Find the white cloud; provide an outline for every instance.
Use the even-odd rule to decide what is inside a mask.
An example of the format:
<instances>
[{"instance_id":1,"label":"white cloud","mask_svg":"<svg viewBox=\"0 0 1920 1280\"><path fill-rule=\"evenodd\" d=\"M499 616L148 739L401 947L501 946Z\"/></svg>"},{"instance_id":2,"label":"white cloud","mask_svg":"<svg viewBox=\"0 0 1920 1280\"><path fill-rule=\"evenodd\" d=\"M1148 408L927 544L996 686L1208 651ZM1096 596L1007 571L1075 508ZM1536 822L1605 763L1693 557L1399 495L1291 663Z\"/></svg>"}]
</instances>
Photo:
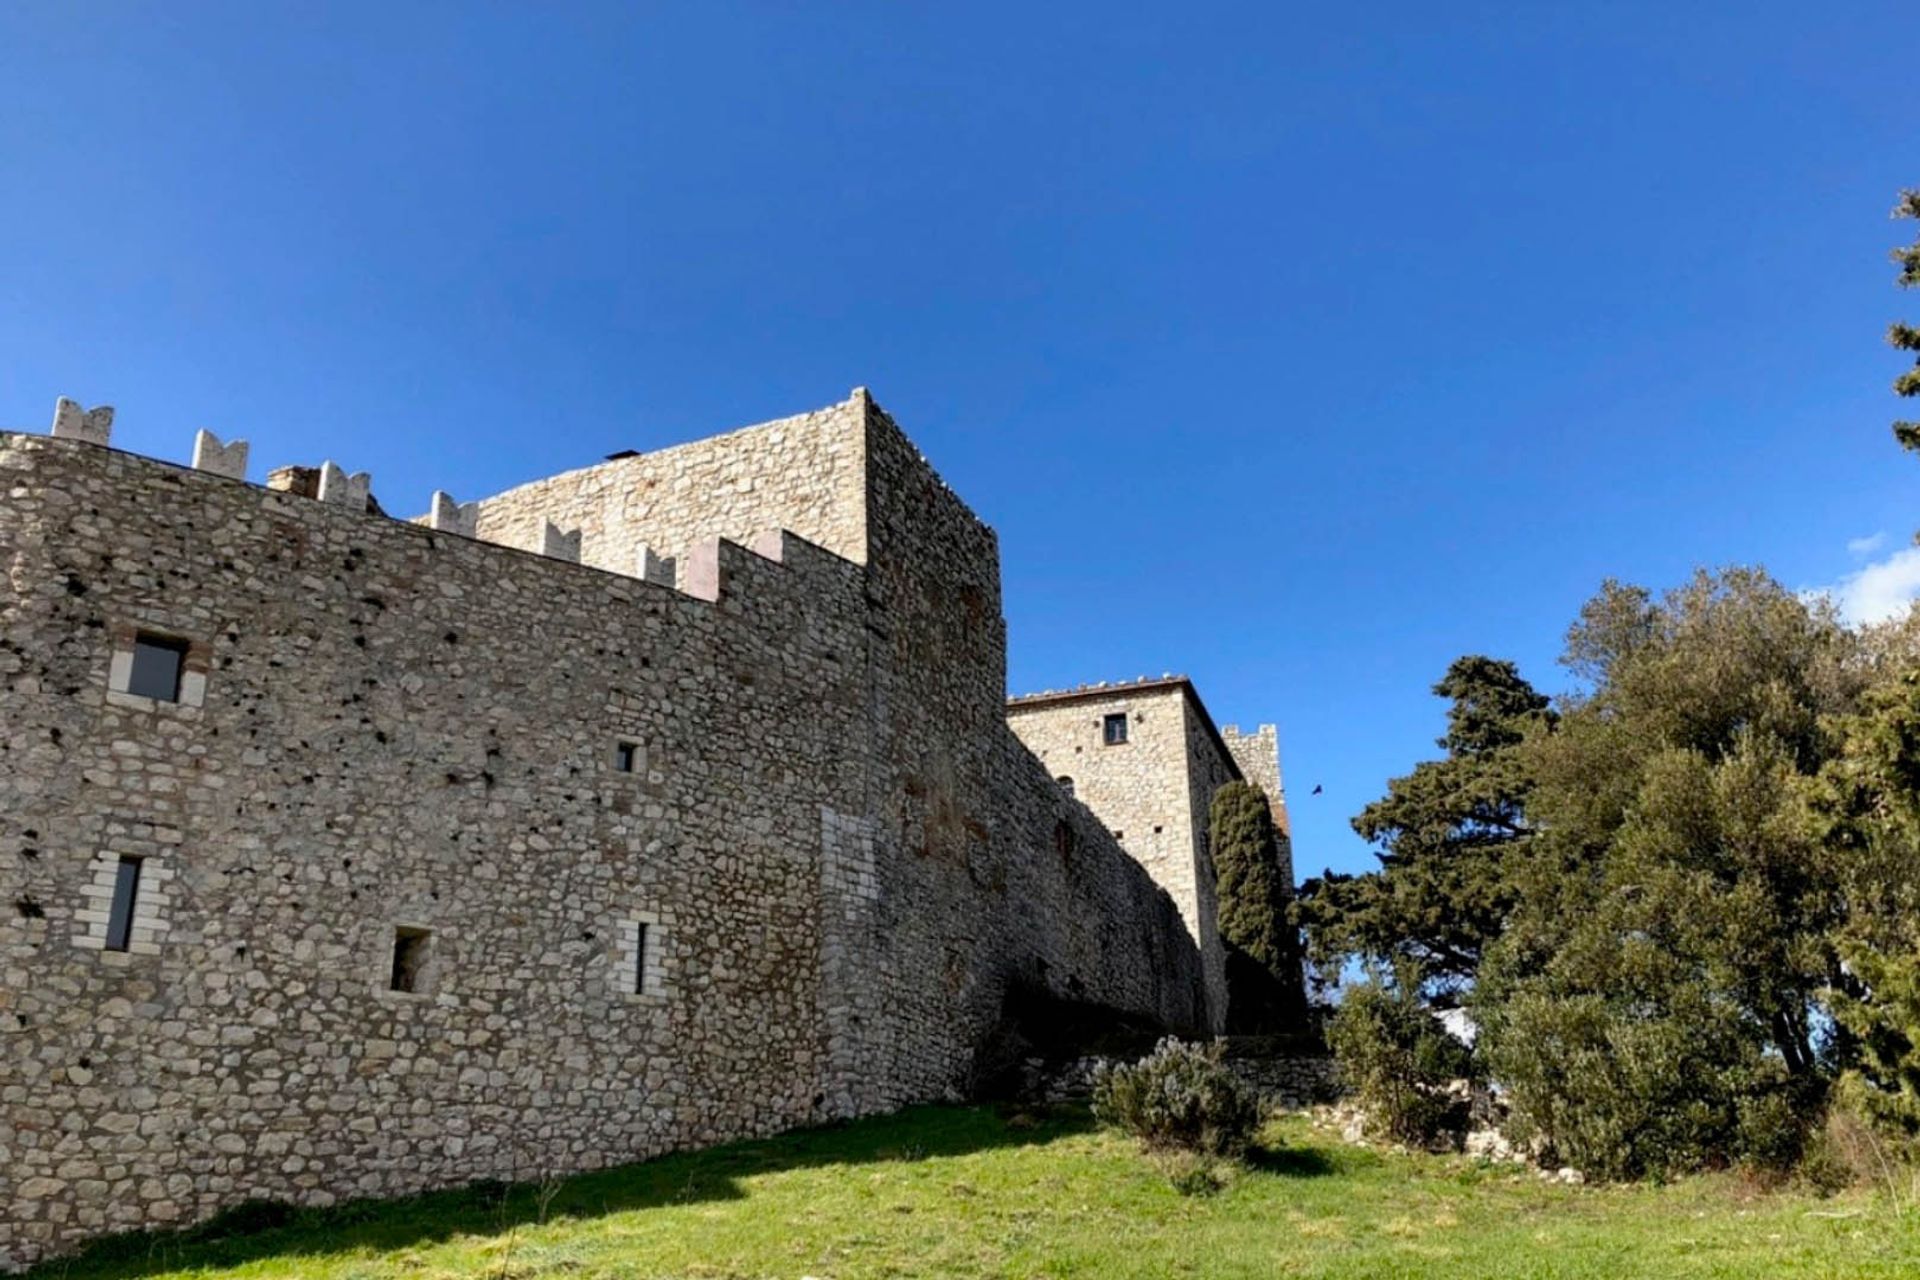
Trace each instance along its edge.
<instances>
[{"instance_id":1,"label":"white cloud","mask_svg":"<svg viewBox=\"0 0 1920 1280\"><path fill-rule=\"evenodd\" d=\"M1905 615L1912 602L1920 596L1920 547L1906 547L1881 560L1870 563L1833 584L1810 593L1832 600L1845 623L1856 626L1882 622Z\"/></svg>"},{"instance_id":2,"label":"white cloud","mask_svg":"<svg viewBox=\"0 0 1920 1280\"><path fill-rule=\"evenodd\" d=\"M1857 557L1866 556L1878 550L1886 543L1887 534L1883 531L1871 535L1852 539L1847 542L1847 552Z\"/></svg>"}]
</instances>

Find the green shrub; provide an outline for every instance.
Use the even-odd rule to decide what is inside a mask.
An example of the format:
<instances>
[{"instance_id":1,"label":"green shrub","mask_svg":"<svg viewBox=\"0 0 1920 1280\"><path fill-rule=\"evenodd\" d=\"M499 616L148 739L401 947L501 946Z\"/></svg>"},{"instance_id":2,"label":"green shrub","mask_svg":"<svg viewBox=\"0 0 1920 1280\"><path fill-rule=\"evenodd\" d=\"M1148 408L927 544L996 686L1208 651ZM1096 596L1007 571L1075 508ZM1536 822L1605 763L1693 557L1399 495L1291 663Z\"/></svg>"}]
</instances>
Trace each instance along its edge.
<instances>
[{"instance_id":1,"label":"green shrub","mask_svg":"<svg viewBox=\"0 0 1920 1280\"><path fill-rule=\"evenodd\" d=\"M1219 1049L1167 1038L1148 1056L1133 1066L1102 1065L1094 1074L1092 1096L1095 1117L1103 1124L1132 1133L1149 1148L1158 1151L1181 1150L1209 1156L1237 1157L1245 1152L1260 1125L1261 1111L1256 1095L1222 1063Z\"/></svg>"},{"instance_id":2,"label":"green shrub","mask_svg":"<svg viewBox=\"0 0 1920 1280\"><path fill-rule=\"evenodd\" d=\"M1590 994L1571 996L1530 991L1481 1008L1481 1043L1488 1071L1503 1085L1512 1106L1507 1135L1518 1143L1536 1143L1589 1176L1613 1179L1658 1177L1742 1163L1778 1170L1795 1164L1807 1135L1807 1118L1819 1115L1818 1099L1804 1098L1779 1062L1765 1055L1736 1009L1693 984L1673 982L1662 992L1649 985L1637 1003Z\"/></svg>"},{"instance_id":3,"label":"green shrub","mask_svg":"<svg viewBox=\"0 0 1920 1280\"><path fill-rule=\"evenodd\" d=\"M1410 1145L1430 1147L1465 1131L1469 1118L1469 1101L1452 1090L1454 1082L1471 1076L1471 1053L1418 998L1416 981L1389 986L1371 980L1348 989L1328 1026L1327 1035L1343 1080L1374 1131Z\"/></svg>"}]
</instances>

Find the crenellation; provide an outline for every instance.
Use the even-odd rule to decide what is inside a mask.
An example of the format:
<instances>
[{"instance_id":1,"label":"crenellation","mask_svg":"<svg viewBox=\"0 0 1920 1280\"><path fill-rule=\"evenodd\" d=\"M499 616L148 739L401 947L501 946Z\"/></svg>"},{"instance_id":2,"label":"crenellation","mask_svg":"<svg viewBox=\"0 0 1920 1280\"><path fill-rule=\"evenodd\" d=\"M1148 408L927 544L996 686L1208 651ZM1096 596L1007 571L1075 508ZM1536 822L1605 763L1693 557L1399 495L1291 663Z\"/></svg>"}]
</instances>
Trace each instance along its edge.
<instances>
[{"instance_id":1,"label":"crenellation","mask_svg":"<svg viewBox=\"0 0 1920 1280\"><path fill-rule=\"evenodd\" d=\"M322 503L344 506L355 511L366 510L371 490L371 476L365 472L349 474L329 459L320 466L315 498Z\"/></svg>"},{"instance_id":2,"label":"crenellation","mask_svg":"<svg viewBox=\"0 0 1920 1280\"><path fill-rule=\"evenodd\" d=\"M470 538L476 537L479 508L477 503L458 503L447 492L435 490L431 499L428 526L434 530L451 533Z\"/></svg>"},{"instance_id":3,"label":"crenellation","mask_svg":"<svg viewBox=\"0 0 1920 1280\"><path fill-rule=\"evenodd\" d=\"M677 565L674 557L661 555L657 550L643 543L637 547L633 569L634 574L643 581L672 587L676 580Z\"/></svg>"},{"instance_id":4,"label":"crenellation","mask_svg":"<svg viewBox=\"0 0 1920 1280\"><path fill-rule=\"evenodd\" d=\"M245 480L250 447L248 441L240 440L224 443L210 431L199 429L195 435L192 460L192 469L237 480Z\"/></svg>"},{"instance_id":5,"label":"crenellation","mask_svg":"<svg viewBox=\"0 0 1920 1280\"><path fill-rule=\"evenodd\" d=\"M676 585L682 593L694 599L712 602L719 600L723 586L721 559L722 538L714 537L701 540L677 561L679 575Z\"/></svg>"},{"instance_id":6,"label":"crenellation","mask_svg":"<svg viewBox=\"0 0 1920 1280\"><path fill-rule=\"evenodd\" d=\"M546 1170L569 1172L957 1095L1015 992L1029 986L1189 1032L1213 1022L1206 958L1181 913L1195 891L1069 798L1008 727L997 543L868 394L708 441L622 458L463 505L440 493L419 521L385 518L363 473L280 467L266 484L43 437L0 433L0 544L12 549L0 666L0 849L30 843L34 857L0 859L0 897L36 905L0 918L0 1025L19 1070L0 1087L0 1269L70 1250L101 1231L189 1224L250 1197L319 1205Z\"/></svg>"},{"instance_id":7,"label":"crenellation","mask_svg":"<svg viewBox=\"0 0 1920 1280\"><path fill-rule=\"evenodd\" d=\"M99 406L89 410L70 399L61 396L57 401L50 433L55 438L70 439L101 446L109 446L114 412L113 406Z\"/></svg>"},{"instance_id":8,"label":"crenellation","mask_svg":"<svg viewBox=\"0 0 1920 1280\"><path fill-rule=\"evenodd\" d=\"M582 530L576 529L563 531L550 521L545 521L542 526L539 550L540 554L548 558L575 563L582 563Z\"/></svg>"}]
</instances>

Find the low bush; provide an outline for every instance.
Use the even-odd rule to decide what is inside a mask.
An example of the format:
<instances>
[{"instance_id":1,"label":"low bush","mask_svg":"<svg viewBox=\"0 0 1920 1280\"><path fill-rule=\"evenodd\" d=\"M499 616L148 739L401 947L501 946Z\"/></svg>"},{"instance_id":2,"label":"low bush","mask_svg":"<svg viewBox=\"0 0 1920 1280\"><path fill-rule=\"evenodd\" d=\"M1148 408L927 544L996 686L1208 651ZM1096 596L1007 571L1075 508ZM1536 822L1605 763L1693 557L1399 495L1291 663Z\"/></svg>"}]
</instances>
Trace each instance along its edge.
<instances>
[{"instance_id":1,"label":"low bush","mask_svg":"<svg viewBox=\"0 0 1920 1280\"><path fill-rule=\"evenodd\" d=\"M1349 988L1328 1027L1327 1036L1342 1078L1375 1132L1419 1148L1443 1145L1463 1134L1469 1122L1469 1100L1453 1086L1472 1073L1469 1049L1451 1034L1408 984L1391 986L1371 981Z\"/></svg>"},{"instance_id":2,"label":"low bush","mask_svg":"<svg viewBox=\"0 0 1920 1280\"><path fill-rule=\"evenodd\" d=\"M1186 1151L1205 1156L1237 1158L1246 1151L1261 1123L1261 1109L1256 1095L1223 1064L1219 1049L1167 1038L1139 1063L1129 1066L1102 1065L1094 1074L1092 1094L1094 1115L1101 1123L1133 1134L1155 1151Z\"/></svg>"}]
</instances>

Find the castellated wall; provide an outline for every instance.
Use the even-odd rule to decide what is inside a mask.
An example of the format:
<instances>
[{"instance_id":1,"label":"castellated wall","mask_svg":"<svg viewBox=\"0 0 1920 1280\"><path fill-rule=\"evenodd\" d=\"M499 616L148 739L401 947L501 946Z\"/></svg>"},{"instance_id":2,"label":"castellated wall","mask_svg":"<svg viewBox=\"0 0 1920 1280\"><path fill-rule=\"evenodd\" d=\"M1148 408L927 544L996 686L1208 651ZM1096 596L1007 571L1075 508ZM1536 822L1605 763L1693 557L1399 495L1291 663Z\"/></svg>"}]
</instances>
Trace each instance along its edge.
<instances>
[{"instance_id":1,"label":"castellated wall","mask_svg":"<svg viewBox=\"0 0 1920 1280\"><path fill-rule=\"evenodd\" d=\"M785 528L857 564L867 562L865 463L867 396L863 393L822 410L660 450L611 461L537 481L478 502L476 535L485 540L538 551L545 524L581 533L581 562L617 573L644 576L647 551L682 571L678 553L704 538L722 536L741 541L766 528Z\"/></svg>"},{"instance_id":2,"label":"castellated wall","mask_svg":"<svg viewBox=\"0 0 1920 1280\"><path fill-rule=\"evenodd\" d=\"M0 436L0 1270L64 1250L105 1231L188 1223L251 1196L314 1204L464 1182L574 1171L954 1094L1015 981L1192 1028L1210 1020L1201 959L1171 899L1015 741L1000 713L1005 661L995 542L865 395L755 437L786 456L675 450L687 467L634 460L618 484L588 469L534 504L523 488L478 508L483 535L565 517L581 532L581 565L63 438ZM186 643L180 702L111 692L141 631ZM115 866L140 857L142 888L126 951L103 945ZM396 929L424 932L416 992L390 991ZM684 591L641 578L623 547L645 545L672 556ZM729 495L712 518L697 511L696 490ZM658 496L641 516L630 483Z\"/></svg>"}]
</instances>

